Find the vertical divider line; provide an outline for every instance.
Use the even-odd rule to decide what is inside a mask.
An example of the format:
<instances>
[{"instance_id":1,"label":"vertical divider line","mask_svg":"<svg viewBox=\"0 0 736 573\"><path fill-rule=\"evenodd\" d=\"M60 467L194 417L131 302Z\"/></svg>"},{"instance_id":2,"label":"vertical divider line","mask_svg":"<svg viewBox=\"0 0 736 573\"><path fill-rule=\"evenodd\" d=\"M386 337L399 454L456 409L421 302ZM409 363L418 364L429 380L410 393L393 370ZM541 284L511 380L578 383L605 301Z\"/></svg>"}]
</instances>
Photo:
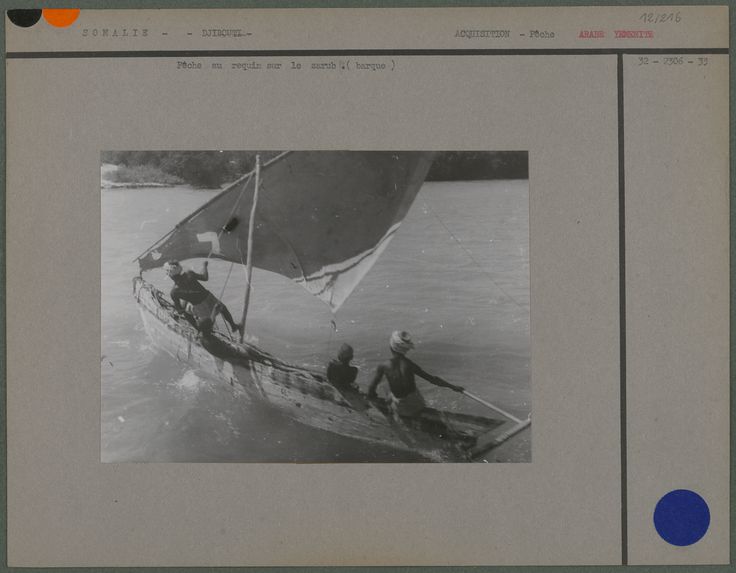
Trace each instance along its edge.
<instances>
[{"instance_id":1,"label":"vertical divider line","mask_svg":"<svg viewBox=\"0 0 736 573\"><path fill-rule=\"evenodd\" d=\"M617 53L617 108L618 130L618 201L619 209L618 213L619 233L619 295L620 359L620 422L621 488L621 525L622 547L622 565L628 565L627 486L627 415L626 376L627 372L626 351L626 307L625 238L625 167L624 144L624 84L623 53Z\"/></svg>"}]
</instances>

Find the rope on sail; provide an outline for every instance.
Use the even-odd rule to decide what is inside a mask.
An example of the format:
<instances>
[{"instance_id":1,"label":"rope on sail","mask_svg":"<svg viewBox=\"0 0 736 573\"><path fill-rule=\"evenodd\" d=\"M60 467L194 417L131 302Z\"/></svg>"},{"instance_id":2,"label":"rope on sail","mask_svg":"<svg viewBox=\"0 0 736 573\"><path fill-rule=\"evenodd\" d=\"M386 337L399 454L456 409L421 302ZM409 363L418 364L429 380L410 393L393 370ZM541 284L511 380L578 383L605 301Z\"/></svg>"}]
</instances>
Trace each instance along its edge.
<instances>
[{"instance_id":1,"label":"rope on sail","mask_svg":"<svg viewBox=\"0 0 736 573\"><path fill-rule=\"evenodd\" d=\"M229 215L217 234L217 238L219 239L225 231L226 226L230 222L237 211L242 200L249 183L253 176L249 175L247 179L243 183L243 187L238 195L238 197L235 201ZM233 265L236 263L230 263L230 269L227 273L227 277L220 293L220 301L225 293L225 289L230 278L230 275L233 271ZM207 255L207 259L211 258L215 248L215 245L213 241L209 254Z\"/></svg>"},{"instance_id":2,"label":"rope on sail","mask_svg":"<svg viewBox=\"0 0 736 573\"><path fill-rule=\"evenodd\" d=\"M232 270L234 266L234 263L231 263L228 273L220 293L219 300L222 300L226 287L231 275Z\"/></svg>"},{"instance_id":3,"label":"rope on sail","mask_svg":"<svg viewBox=\"0 0 736 573\"><path fill-rule=\"evenodd\" d=\"M234 267L234 263L231 263L228 272L227 276L225 280L219 296L218 300L222 301L223 296L227 285L231 275L233 267ZM224 325L225 321L224 318L219 313L218 315L223 323ZM213 314L215 314L215 310L213 310Z\"/></svg>"},{"instance_id":4,"label":"rope on sail","mask_svg":"<svg viewBox=\"0 0 736 573\"><path fill-rule=\"evenodd\" d=\"M526 308L517 301L502 287L495 281L491 275L477 260L472 254L448 227L426 200L423 201L424 206L432 213L448 234L458 245L478 268L482 272L487 276L489 280L499 291L519 308L523 310Z\"/></svg>"},{"instance_id":5,"label":"rope on sail","mask_svg":"<svg viewBox=\"0 0 736 573\"><path fill-rule=\"evenodd\" d=\"M233 217L237 210L247 188L252 178L252 174L249 174L243 183L243 186L226 220L220 229L217 235L218 239L222 236L223 232L225 232L226 227ZM211 257L214 250L214 241L207 257L208 260Z\"/></svg>"},{"instance_id":6,"label":"rope on sail","mask_svg":"<svg viewBox=\"0 0 736 573\"><path fill-rule=\"evenodd\" d=\"M244 180L242 188L225 222L220 229L217 235L218 239L220 238L225 231L226 227L236 212L247 188L252 178L252 173ZM227 275L222 287L218 300L222 301L223 297L231 275L234 264L231 262ZM214 241L212 247L206 258L209 260L214 252ZM218 315L215 308L212 312L213 313L215 321ZM224 319L220 316L221 319L224 323Z\"/></svg>"},{"instance_id":7,"label":"rope on sail","mask_svg":"<svg viewBox=\"0 0 736 573\"><path fill-rule=\"evenodd\" d=\"M328 341L327 350L328 356L332 356L333 348L333 336L337 331L337 325L334 314L333 317L330 321L330 333Z\"/></svg>"}]
</instances>

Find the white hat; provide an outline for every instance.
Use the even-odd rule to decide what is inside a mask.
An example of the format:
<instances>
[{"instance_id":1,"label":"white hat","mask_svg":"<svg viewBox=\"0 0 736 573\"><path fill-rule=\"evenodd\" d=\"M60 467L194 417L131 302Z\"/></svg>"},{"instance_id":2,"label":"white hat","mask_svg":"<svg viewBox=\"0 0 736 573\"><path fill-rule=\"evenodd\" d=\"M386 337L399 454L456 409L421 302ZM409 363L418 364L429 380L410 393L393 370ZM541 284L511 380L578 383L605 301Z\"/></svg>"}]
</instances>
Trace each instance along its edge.
<instances>
[{"instance_id":1,"label":"white hat","mask_svg":"<svg viewBox=\"0 0 736 573\"><path fill-rule=\"evenodd\" d=\"M404 354L414 348L414 344L409 333L405 331L394 331L391 336L389 342L391 350L399 354Z\"/></svg>"}]
</instances>

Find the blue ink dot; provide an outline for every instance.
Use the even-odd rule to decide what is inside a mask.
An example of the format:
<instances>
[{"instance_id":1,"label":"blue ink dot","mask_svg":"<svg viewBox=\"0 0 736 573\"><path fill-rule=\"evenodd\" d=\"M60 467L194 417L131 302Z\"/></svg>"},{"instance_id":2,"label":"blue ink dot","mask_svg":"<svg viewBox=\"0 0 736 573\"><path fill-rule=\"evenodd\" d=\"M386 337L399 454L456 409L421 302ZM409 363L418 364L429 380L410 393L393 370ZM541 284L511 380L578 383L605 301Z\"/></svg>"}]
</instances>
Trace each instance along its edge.
<instances>
[{"instance_id":1,"label":"blue ink dot","mask_svg":"<svg viewBox=\"0 0 736 573\"><path fill-rule=\"evenodd\" d=\"M669 492L660 499L655 508L653 518L655 527L659 535L668 543L678 546L687 546L698 542L706 533L710 524L710 514L708 505L702 497L693 491L681 489Z\"/></svg>"}]
</instances>

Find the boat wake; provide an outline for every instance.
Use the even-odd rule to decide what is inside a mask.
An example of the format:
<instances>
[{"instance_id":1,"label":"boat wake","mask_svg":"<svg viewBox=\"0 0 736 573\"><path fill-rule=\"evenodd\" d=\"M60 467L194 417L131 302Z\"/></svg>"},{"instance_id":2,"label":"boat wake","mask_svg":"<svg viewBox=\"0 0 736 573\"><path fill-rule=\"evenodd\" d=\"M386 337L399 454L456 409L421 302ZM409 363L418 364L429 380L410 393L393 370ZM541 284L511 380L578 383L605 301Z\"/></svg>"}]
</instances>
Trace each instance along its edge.
<instances>
[{"instance_id":1,"label":"boat wake","mask_svg":"<svg viewBox=\"0 0 736 573\"><path fill-rule=\"evenodd\" d=\"M177 391L184 394L195 394L199 392L207 386L209 381L204 378L199 376L194 370L187 370L181 378L172 382L171 386Z\"/></svg>"}]
</instances>

